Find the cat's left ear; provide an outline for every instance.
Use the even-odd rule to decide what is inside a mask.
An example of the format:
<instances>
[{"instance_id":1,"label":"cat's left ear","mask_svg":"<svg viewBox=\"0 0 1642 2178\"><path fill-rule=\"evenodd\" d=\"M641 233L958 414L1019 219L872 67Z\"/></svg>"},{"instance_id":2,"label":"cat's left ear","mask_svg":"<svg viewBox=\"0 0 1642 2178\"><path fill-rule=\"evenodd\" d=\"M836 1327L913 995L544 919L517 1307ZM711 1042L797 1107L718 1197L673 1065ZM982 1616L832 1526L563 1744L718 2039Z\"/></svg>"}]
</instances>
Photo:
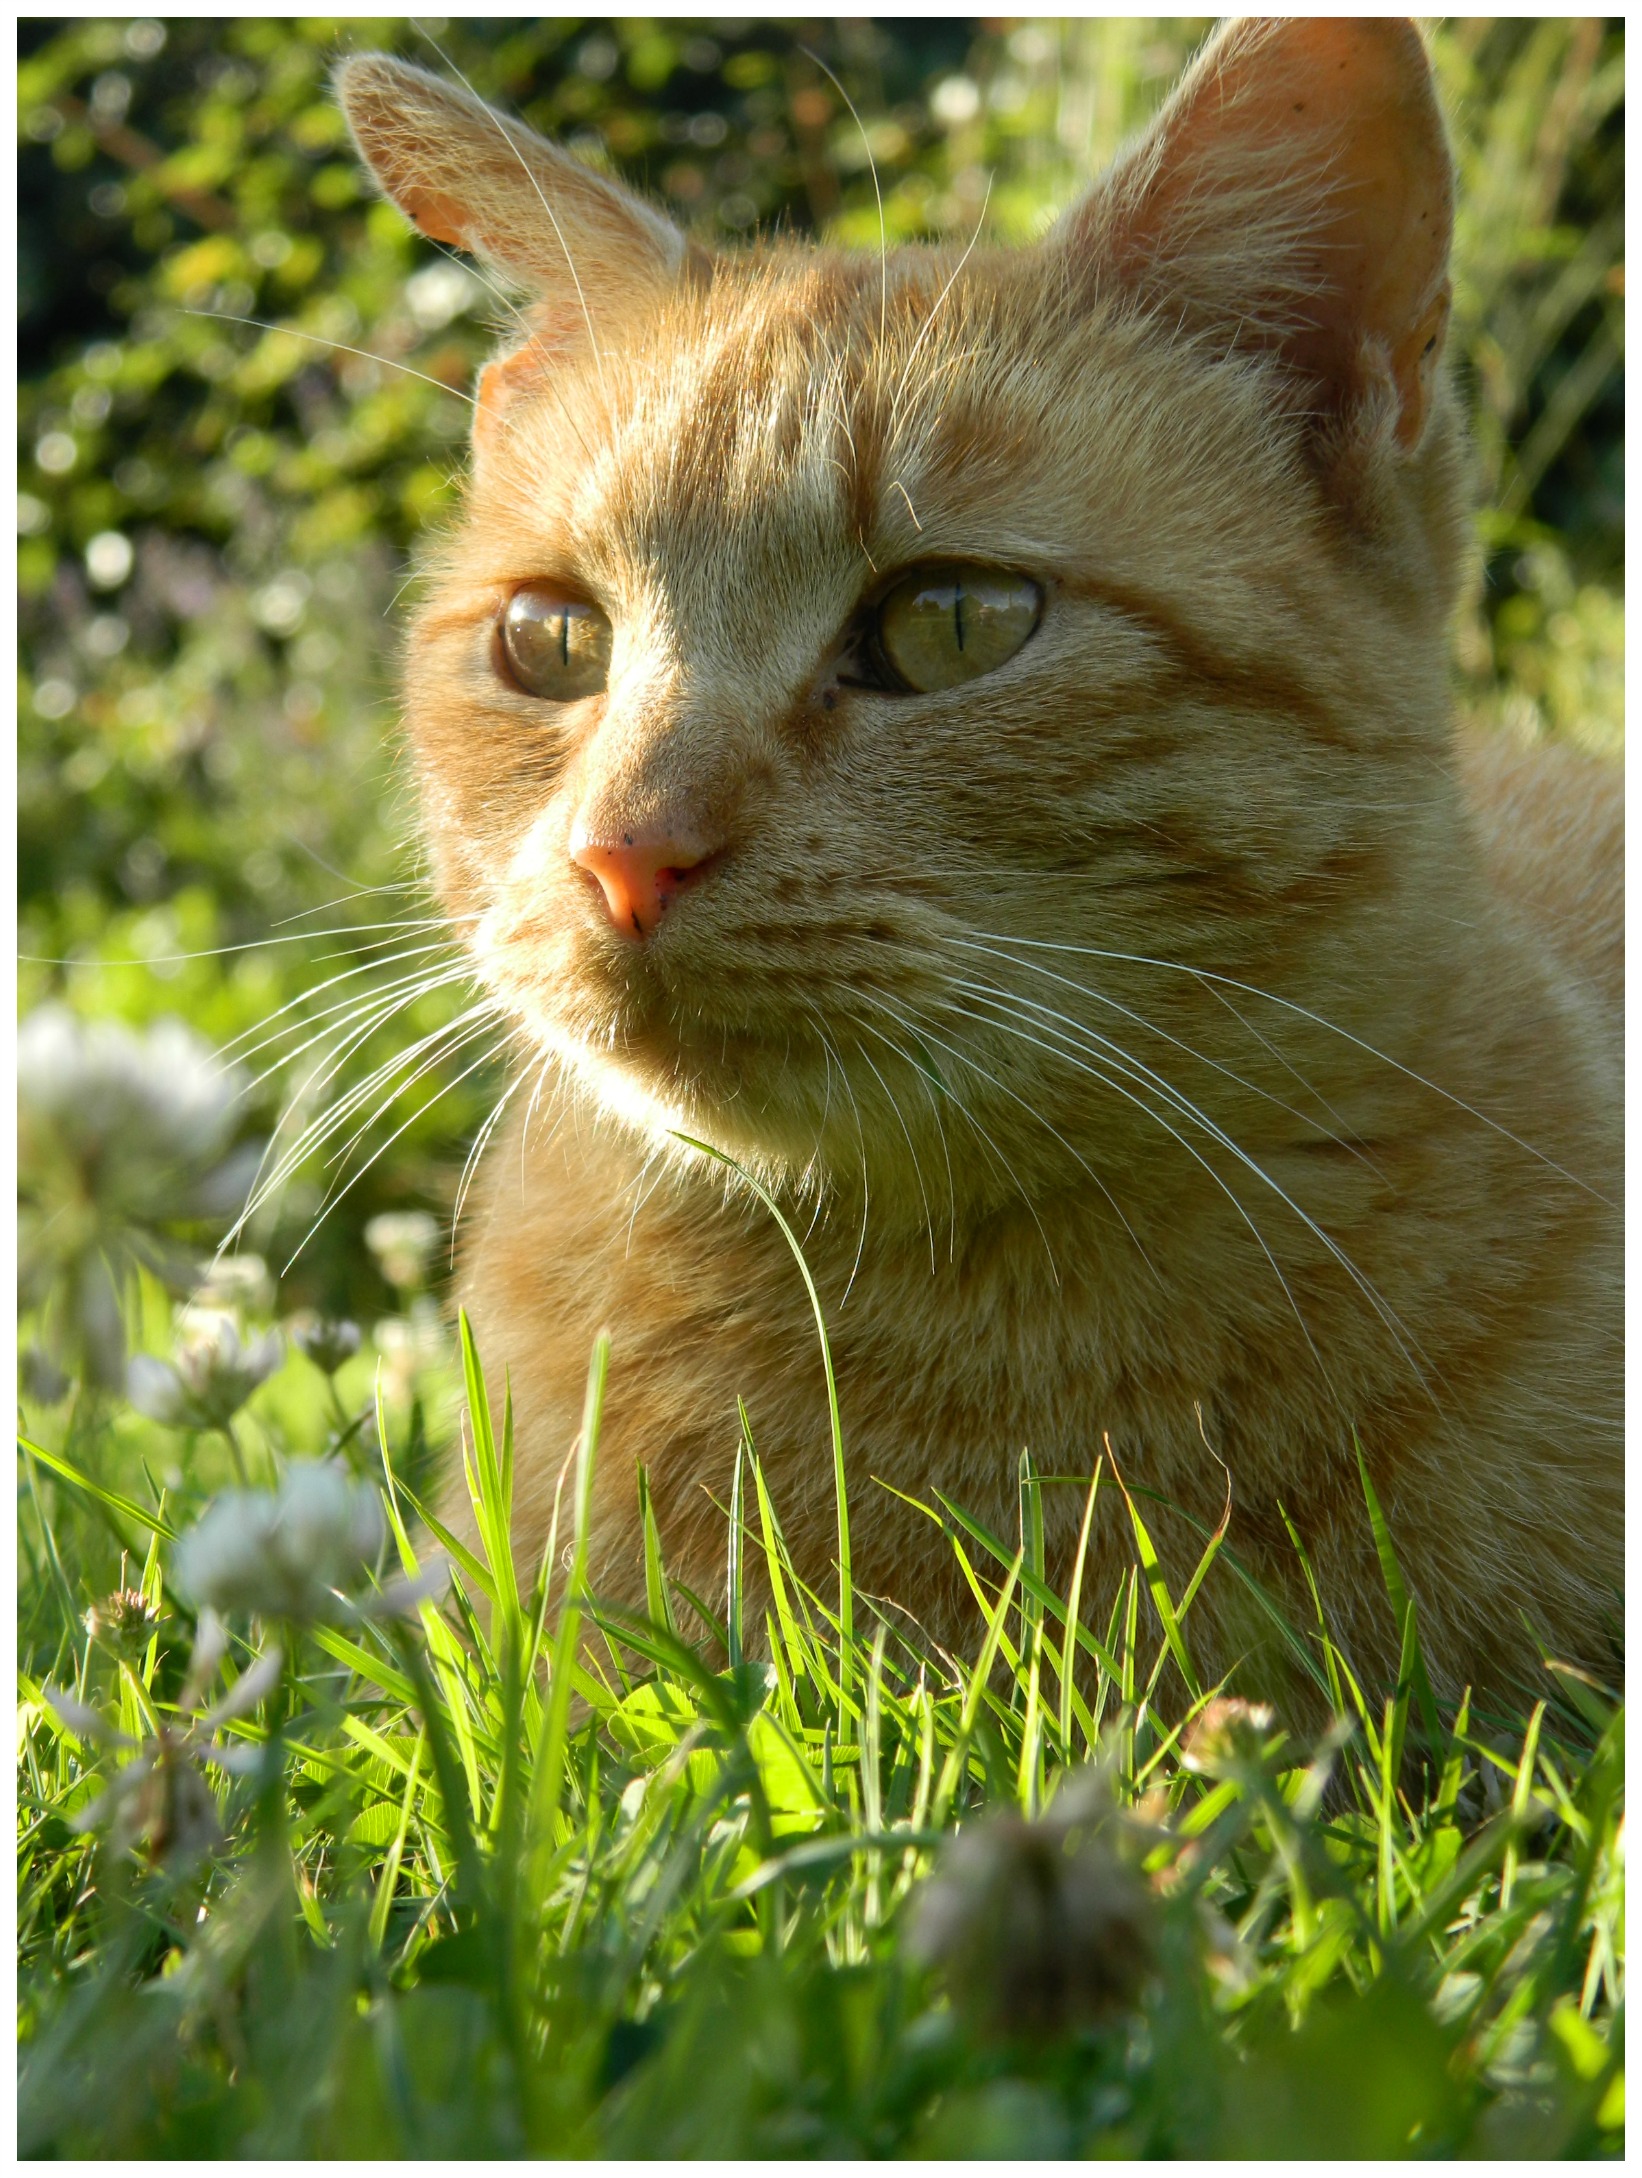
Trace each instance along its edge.
<instances>
[{"instance_id":1,"label":"cat's left ear","mask_svg":"<svg viewBox=\"0 0 1642 2178\"><path fill-rule=\"evenodd\" d=\"M1061 225L1056 236L1102 282L1113 277L1200 327L1222 327L1234 342L1280 355L1308 413L1349 433L1386 430L1403 453L1412 452L1424 437L1450 304L1447 268L1453 221L1452 163L1422 39L1407 18L1235 20L1210 40L1146 137Z\"/></svg>"},{"instance_id":2,"label":"cat's left ear","mask_svg":"<svg viewBox=\"0 0 1642 2178\"><path fill-rule=\"evenodd\" d=\"M700 255L672 223L619 184L592 171L526 127L495 112L470 93L390 56L372 53L349 57L335 70L335 87L359 152L384 191L428 238L467 250L533 298L530 342L488 366L481 379L475 438L485 441L507 405L557 359L590 345L654 303Z\"/></svg>"}]
</instances>

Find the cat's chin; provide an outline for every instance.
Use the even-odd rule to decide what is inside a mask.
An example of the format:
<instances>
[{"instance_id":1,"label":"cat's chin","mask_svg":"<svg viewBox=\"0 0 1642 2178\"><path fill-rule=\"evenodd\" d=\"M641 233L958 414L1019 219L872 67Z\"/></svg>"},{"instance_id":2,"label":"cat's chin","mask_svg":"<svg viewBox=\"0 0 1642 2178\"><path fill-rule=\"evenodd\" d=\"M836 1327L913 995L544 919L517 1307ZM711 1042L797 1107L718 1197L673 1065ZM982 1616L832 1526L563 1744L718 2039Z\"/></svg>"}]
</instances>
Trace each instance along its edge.
<instances>
[{"instance_id":1,"label":"cat's chin","mask_svg":"<svg viewBox=\"0 0 1642 2178\"><path fill-rule=\"evenodd\" d=\"M817 1113L826 1107L822 1054L802 1052L791 1039L712 1022L679 1024L624 1010L603 1022L574 1025L532 1014L527 1023L533 1039L566 1080L585 1093L612 1119L651 1138L683 1134L769 1168L811 1164L818 1148Z\"/></svg>"}]
</instances>

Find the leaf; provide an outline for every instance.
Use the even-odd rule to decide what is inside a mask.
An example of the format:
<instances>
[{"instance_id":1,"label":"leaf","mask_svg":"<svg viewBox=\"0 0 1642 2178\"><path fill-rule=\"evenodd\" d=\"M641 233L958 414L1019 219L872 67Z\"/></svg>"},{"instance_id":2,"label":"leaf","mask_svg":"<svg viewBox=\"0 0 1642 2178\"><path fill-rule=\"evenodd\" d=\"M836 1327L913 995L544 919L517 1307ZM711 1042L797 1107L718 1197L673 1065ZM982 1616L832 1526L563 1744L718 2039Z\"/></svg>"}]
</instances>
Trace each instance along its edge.
<instances>
[{"instance_id":1,"label":"leaf","mask_svg":"<svg viewBox=\"0 0 1642 2178\"><path fill-rule=\"evenodd\" d=\"M49 1451L30 1440L19 1437L19 1446L25 1453L108 1508L136 1521L146 1530L174 1542L177 1532L161 1512L150 1513L134 1500L99 1483L63 1455Z\"/></svg>"}]
</instances>

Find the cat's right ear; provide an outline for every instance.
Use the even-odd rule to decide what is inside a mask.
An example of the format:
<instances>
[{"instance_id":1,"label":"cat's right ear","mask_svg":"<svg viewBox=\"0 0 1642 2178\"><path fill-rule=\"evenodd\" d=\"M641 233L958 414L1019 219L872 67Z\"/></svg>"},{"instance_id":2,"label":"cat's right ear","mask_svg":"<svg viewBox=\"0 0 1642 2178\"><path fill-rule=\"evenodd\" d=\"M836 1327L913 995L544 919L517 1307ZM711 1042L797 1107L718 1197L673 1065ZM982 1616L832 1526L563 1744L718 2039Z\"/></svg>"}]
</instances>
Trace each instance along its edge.
<instances>
[{"instance_id":1,"label":"cat's right ear","mask_svg":"<svg viewBox=\"0 0 1642 2178\"><path fill-rule=\"evenodd\" d=\"M1058 242L1096 278L1136 291L1177 323L1277 357L1299 407L1336 447L1367 437L1407 455L1421 443L1430 412L1450 300L1447 263L1453 224L1453 166L1419 30L1404 18L1235 19L1210 40L1146 136L1060 225Z\"/></svg>"},{"instance_id":2,"label":"cat's right ear","mask_svg":"<svg viewBox=\"0 0 1642 2178\"><path fill-rule=\"evenodd\" d=\"M474 437L488 438L508 404L558 358L590 346L653 303L700 255L672 223L621 186L582 165L523 125L498 114L471 93L385 54L348 57L335 71L336 90L357 148L383 190L428 238L466 250L532 298L530 342L488 366L481 379Z\"/></svg>"}]
</instances>

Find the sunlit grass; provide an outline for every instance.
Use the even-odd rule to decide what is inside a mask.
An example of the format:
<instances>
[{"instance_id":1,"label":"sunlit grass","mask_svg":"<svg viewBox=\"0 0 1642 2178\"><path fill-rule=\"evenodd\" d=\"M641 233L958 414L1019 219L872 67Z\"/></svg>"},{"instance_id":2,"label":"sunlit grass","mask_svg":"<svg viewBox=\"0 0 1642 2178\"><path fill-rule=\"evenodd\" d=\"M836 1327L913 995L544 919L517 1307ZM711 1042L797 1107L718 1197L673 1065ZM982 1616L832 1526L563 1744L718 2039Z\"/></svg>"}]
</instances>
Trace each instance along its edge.
<instances>
[{"instance_id":1,"label":"sunlit grass","mask_svg":"<svg viewBox=\"0 0 1642 2178\"><path fill-rule=\"evenodd\" d=\"M1621 1712L1610 1693L1562 1666L1508 1742L1432 1704L1390 1533L1372 1508L1405 1655L1396 1689L1365 1687L1325 1630L1287 1632L1341 1712L1316 1745L1199 1679L1190 1610L1203 1582L1229 1577L1217 1532L1193 1569L1160 1564L1138 1499L1104 1461L1086 1483L1086 1523L1116 1518L1135 1543L1132 1568L1111 1597L1089 1593L1082 1554L1064 1596L1043 1575L1041 1477L1023 1462L1020 1533L1001 1538L942 1498L929 1503L975 1595L974 1643L963 1657L919 1652L849 1581L823 1595L798 1576L747 1424L716 1598L680 1589L647 1505L645 1610L586 1591L588 1521L605 1383L621 1344L600 1340L542 1563L518 1566L511 1548L512 1413L496 1409L464 1321L465 1465L478 1549L440 1530L395 1467L387 1408L375 1404L382 1497L402 1577L443 1546L456 1568L448 1608L304 1627L235 1618L225 1682L279 1641L279 1682L219 1727L207 1843L186 1853L180 1799L131 1791L123 1841L73 1825L132 1754L223 1691L182 1687L190 1612L166 1586L171 1544L200 1495L109 1481L107 1421L26 1453L25 1563L38 1587L20 1720L24 2152L65 2154L830 2153L1168 2154L1591 2153L1616 2148L1622 2122ZM123 1537L146 1610L134 1650L83 1624L77 1550L94 1561L93 1522ZM928 1874L953 1831L972 1840L946 1880L941 1941L916 1941ZM1095 2012L1068 1993L1066 1942L1076 1939L1114 1994ZM362 1450L353 1424L281 1451ZM1132 1903L1105 1918L1085 1902L1116 1887Z\"/></svg>"}]
</instances>

